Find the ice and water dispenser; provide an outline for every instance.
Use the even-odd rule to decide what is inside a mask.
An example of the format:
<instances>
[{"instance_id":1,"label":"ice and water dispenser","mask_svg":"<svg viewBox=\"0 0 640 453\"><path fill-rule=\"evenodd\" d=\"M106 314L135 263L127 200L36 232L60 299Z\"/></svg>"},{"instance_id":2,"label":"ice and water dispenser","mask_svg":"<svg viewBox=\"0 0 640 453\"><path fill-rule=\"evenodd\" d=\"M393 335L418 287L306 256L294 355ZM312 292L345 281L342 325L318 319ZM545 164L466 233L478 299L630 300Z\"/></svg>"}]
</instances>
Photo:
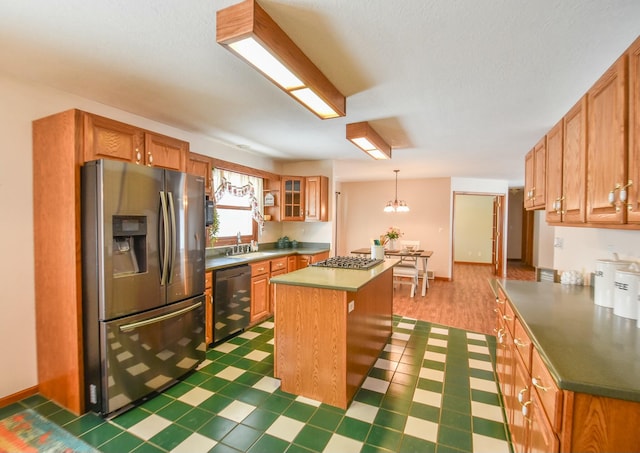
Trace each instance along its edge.
<instances>
[{"instance_id":1,"label":"ice and water dispenser","mask_svg":"<svg viewBox=\"0 0 640 453\"><path fill-rule=\"evenodd\" d=\"M147 262L146 258L147 254L146 246L147 230L147 220L146 216L113 216L112 234L113 236L113 276L117 277L146 272L147 268Z\"/></svg>"}]
</instances>

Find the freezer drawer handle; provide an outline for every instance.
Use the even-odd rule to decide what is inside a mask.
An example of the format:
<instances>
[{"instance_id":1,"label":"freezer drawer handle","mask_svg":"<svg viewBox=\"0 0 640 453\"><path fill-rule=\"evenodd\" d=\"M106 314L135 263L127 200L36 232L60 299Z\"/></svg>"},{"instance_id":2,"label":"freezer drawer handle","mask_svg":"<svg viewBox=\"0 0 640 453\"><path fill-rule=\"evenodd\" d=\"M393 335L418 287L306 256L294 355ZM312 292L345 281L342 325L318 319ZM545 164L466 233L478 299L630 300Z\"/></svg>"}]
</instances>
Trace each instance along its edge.
<instances>
[{"instance_id":1,"label":"freezer drawer handle","mask_svg":"<svg viewBox=\"0 0 640 453\"><path fill-rule=\"evenodd\" d=\"M123 325L118 328L122 332L129 332L138 328L142 327L169 319L183 314L191 311L201 306L203 302L199 302L191 306L181 309L177 311L146 320L128 324Z\"/></svg>"}]
</instances>

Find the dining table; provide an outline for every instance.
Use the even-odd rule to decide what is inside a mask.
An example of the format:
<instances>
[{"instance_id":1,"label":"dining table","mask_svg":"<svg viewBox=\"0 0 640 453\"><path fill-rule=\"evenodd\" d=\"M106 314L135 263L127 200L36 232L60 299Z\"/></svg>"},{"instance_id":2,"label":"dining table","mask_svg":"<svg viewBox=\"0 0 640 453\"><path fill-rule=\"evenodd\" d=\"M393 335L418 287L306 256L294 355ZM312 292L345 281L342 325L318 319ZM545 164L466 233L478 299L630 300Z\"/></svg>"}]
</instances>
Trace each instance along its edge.
<instances>
[{"instance_id":1,"label":"dining table","mask_svg":"<svg viewBox=\"0 0 640 453\"><path fill-rule=\"evenodd\" d=\"M405 257L417 256L422 262L422 269L421 273L422 279L421 292L422 296L426 296L426 291L429 286L428 279L428 274L427 270L428 260L432 255L434 251L420 249L412 251L405 249L394 250L386 249L384 251L385 256L402 258ZM371 247L367 248L361 248L353 250L349 253L359 255L371 255Z\"/></svg>"}]
</instances>

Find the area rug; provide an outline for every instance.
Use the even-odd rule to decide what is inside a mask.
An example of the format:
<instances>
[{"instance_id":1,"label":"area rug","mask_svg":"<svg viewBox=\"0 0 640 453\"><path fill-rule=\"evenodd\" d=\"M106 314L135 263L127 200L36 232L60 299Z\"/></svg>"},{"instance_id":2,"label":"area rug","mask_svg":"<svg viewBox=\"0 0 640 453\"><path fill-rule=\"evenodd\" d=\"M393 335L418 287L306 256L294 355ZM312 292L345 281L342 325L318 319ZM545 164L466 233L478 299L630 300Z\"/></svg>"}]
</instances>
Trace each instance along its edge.
<instances>
[{"instance_id":1,"label":"area rug","mask_svg":"<svg viewBox=\"0 0 640 453\"><path fill-rule=\"evenodd\" d=\"M62 453L81 452L98 452L94 448L69 433L55 424L49 421L30 408L0 420L0 453L11 452L29 453L34 452Z\"/></svg>"}]
</instances>

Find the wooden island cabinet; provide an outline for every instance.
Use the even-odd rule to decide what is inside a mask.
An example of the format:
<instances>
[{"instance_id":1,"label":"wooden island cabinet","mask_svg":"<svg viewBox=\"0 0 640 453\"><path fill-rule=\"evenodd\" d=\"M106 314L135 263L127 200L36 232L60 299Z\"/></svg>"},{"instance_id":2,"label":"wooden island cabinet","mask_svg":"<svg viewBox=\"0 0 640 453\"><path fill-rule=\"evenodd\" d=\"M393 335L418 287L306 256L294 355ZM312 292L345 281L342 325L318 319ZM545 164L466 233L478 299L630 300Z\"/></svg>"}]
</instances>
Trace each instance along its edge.
<instances>
[{"instance_id":1,"label":"wooden island cabinet","mask_svg":"<svg viewBox=\"0 0 640 453\"><path fill-rule=\"evenodd\" d=\"M369 270L336 269L317 267L309 267L272 278L271 283L275 285L275 315L274 376L280 379L282 391L311 398L327 404L346 409L390 336L392 327L392 307L393 301L392 268L395 261L387 261Z\"/></svg>"}]
</instances>

